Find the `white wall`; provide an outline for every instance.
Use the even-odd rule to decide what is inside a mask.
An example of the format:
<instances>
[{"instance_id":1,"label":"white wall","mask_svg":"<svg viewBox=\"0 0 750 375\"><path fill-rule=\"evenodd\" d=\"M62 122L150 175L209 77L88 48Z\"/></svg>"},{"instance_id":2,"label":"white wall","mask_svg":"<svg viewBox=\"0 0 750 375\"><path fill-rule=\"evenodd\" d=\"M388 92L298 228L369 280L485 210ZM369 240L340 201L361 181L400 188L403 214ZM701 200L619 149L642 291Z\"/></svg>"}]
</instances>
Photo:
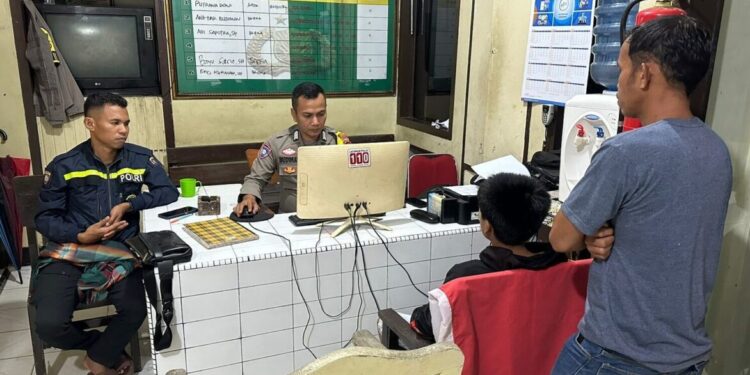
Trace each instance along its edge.
<instances>
[{"instance_id":1,"label":"white wall","mask_svg":"<svg viewBox=\"0 0 750 375\"><path fill-rule=\"evenodd\" d=\"M0 156L10 155L17 157L30 158L30 154L26 126L17 60L15 52L15 44L10 14L9 0L0 0L0 51L3 51L3 56L0 60L0 103L0 113L2 117L0 121L0 128L6 131L9 137L9 142L0 145Z\"/></svg>"},{"instance_id":2,"label":"white wall","mask_svg":"<svg viewBox=\"0 0 750 375\"><path fill-rule=\"evenodd\" d=\"M520 99L532 1L504 0L476 0L473 24L471 17L472 1L465 0L460 2L459 28L456 65L456 79L453 97L452 140L447 140L400 126L396 127L397 138L407 140L420 147L437 153L452 153L459 164L462 150L464 121L466 115L466 163L470 165L509 154L522 158L526 111L525 105ZM544 128L541 123L540 106L535 106L532 116L529 156L542 147ZM469 64L469 35L473 31L470 67L470 82L466 81ZM469 89L468 107L466 103L466 93Z\"/></svg>"},{"instance_id":3,"label":"white wall","mask_svg":"<svg viewBox=\"0 0 750 375\"><path fill-rule=\"evenodd\" d=\"M714 352L707 371L713 375L744 375L750 372L750 298L750 74L748 70L750 63L750 51L747 47L750 39L750 29L747 24L750 13L750 0L725 0L720 38L712 84L707 120L728 145L732 158L734 181L728 216L726 221L719 273L709 309L708 330L714 342Z\"/></svg>"}]
</instances>

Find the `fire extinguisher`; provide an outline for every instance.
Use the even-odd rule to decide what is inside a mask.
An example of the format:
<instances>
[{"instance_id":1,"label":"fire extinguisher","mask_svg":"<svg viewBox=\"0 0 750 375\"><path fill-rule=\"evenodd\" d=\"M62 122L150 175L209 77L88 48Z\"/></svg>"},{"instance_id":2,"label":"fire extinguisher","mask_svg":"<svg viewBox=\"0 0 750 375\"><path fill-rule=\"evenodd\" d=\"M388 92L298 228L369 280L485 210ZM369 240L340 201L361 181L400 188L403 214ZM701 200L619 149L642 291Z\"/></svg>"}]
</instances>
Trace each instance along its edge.
<instances>
[{"instance_id":1,"label":"fire extinguisher","mask_svg":"<svg viewBox=\"0 0 750 375\"><path fill-rule=\"evenodd\" d=\"M656 0L656 4L652 7L639 12L636 17L636 27L656 18L663 16L682 16L687 15L687 12L674 3L676 2L672 0ZM625 39L626 26L629 15L633 7L644 0L633 0L628 4L623 13L620 26L620 40L622 45Z\"/></svg>"},{"instance_id":2,"label":"fire extinguisher","mask_svg":"<svg viewBox=\"0 0 750 375\"><path fill-rule=\"evenodd\" d=\"M636 17L636 27L659 17L666 16L684 16L688 13L673 2L672 0L657 0L655 6L639 12ZM620 37L621 45L624 43L625 39L627 21L632 8L644 0L633 0L626 7L621 19L620 30ZM623 132L639 128L643 125L638 118L625 117L623 123Z\"/></svg>"}]
</instances>

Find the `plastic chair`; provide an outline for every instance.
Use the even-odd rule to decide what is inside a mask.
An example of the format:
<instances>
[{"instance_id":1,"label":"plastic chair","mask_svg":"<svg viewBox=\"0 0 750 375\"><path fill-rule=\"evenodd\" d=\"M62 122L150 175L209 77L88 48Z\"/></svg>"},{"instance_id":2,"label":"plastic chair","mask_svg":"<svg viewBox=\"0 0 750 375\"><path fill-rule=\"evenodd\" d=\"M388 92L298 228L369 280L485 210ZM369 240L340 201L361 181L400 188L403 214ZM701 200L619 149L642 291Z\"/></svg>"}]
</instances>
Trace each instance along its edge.
<instances>
[{"instance_id":1,"label":"plastic chair","mask_svg":"<svg viewBox=\"0 0 750 375\"><path fill-rule=\"evenodd\" d=\"M432 188L439 186L452 186L458 184L458 178L455 160L451 154L417 154L410 157L408 166L407 183L407 198L415 198L420 197Z\"/></svg>"},{"instance_id":2,"label":"plastic chair","mask_svg":"<svg viewBox=\"0 0 750 375\"><path fill-rule=\"evenodd\" d=\"M22 224L26 226L29 254L33 275L38 264L39 245L37 239L37 234L34 217L38 209L39 195L43 181L43 176L35 175L31 176L15 177L13 181L15 196ZM45 362L44 349L50 346L43 342L36 332L36 307L31 303L34 289L33 281L29 286L29 293L27 299L27 307L35 369L37 375L46 375L47 367ZM131 337L130 346L130 354L132 358L134 371L139 372L142 368L141 351L138 331ZM112 314L104 314L96 317L75 321L75 324L81 325L86 329L102 327L107 326L111 318ZM107 301L91 304L80 303L74 311L86 310L110 305Z\"/></svg>"},{"instance_id":3,"label":"plastic chair","mask_svg":"<svg viewBox=\"0 0 750 375\"><path fill-rule=\"evenodd\" d=\"M368 331L356 331L352 339L352 346L338 350L316 360L299 370L295 371L292 375L391 375L398 374L421 375L432 375L436 374L449 375L456 375L461 373L463 357L458 347L450 343L442 343L429 345L417 350L409 351L390 350L381 345L375 337Z\"/></svg>"}]
</instances>

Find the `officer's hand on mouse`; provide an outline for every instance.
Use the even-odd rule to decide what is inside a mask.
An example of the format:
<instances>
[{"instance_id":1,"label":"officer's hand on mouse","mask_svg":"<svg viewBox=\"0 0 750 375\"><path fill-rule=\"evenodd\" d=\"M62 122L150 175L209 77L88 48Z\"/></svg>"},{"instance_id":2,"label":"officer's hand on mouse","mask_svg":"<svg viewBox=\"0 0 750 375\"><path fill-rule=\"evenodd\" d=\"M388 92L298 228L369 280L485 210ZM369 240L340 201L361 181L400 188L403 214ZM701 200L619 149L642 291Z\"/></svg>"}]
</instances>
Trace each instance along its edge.
<instances>
[{"instance_id":1,"label":"officer's hand on mouse","mask_svg":"<svg viewBox=\"0 0 750 375\"><path fill-rule=\"evenodd\" d=\"M114 223L110 225L106 224L112 219L108 216L98 222L90 226L83 232L78 234L77 237L78 242L82 244L90 244L110 239L115 234L128 226L127 222L123 220Z\"/></svg>"},{"instance_id":2,"label":"officer's hand on mouse","mask_svg":"<svg viewBox=\"0 0 750 375\"><path fill-rule=\"evenodd\" d=\"M246 194L243 199L243 200L238 203L234 208L234 212L237 216L241 215L244 208L247 207L249 213L253 214L257 213L259 209L259 205L257 201L256 197L251 194Z\"/></svg>"},{"instance_id":3,"label":"officer's hand on mouse","mask_svg":"<svg viewBox=\"0 0 750 375\"><path fill-rule=\"evenodd\" d=\"M240 215L238 216L245 218L243 217L254 216L254 214L249 211L247 207L245 207L242 211Z\"/></svg>"}]
</instances>

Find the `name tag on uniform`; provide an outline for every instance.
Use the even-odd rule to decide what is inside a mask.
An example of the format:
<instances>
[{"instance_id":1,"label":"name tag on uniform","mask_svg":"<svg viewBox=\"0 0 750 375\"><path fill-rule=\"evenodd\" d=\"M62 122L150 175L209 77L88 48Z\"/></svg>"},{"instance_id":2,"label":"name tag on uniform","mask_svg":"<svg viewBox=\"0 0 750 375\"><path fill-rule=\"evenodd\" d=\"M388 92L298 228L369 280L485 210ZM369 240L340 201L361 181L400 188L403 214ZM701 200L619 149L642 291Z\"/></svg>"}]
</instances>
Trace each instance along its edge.
<instances>
[{"instance_id":1,"label":"name tag on uniform","mask_svg":"<svg viewBox=\"0 0 750 375\"><path fill-rule=\"evenodd\" d=\"M120 175L119 176L119 182L121 183L128 182L139 183L143 183L143 175L141 174L125 173Z\"/></svg>"}]
</instances>

